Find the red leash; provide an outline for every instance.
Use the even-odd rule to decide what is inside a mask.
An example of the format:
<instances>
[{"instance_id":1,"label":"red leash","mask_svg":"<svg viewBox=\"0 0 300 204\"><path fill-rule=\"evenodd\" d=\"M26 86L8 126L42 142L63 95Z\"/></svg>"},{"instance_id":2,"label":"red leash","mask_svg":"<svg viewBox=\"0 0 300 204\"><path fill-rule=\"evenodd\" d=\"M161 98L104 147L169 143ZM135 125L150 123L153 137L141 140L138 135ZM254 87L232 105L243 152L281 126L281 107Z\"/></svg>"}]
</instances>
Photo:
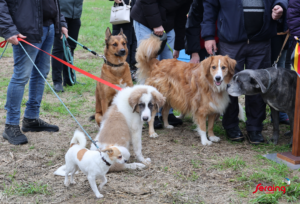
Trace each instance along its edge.
<instances>
[{"instance_id":1,"label":"red leash","mask_svg":"<svg viewBox=\"0 0 300 204\"><path fill-rule=\"evenodd\" d=\"M0 43L0 48L4 48L5 44L6 46L7 41L3 41L1 42Z\"/></svg>"},{"instance_id":2,"label":"red leash","mask_svg":"<svg viewBox=\"0 0 300 204\"><path fill-rule=\"evenodd\" d=\"M78 72L82 73L82 74L95 80L106 85L119 91L122 90L121 88L113 84L91 74L69 63L65 62L65 61L54 56L39 48L35 46L21 38L18 38L18 40L24 42L29 45L45 53L58 61L71 68ZM1 42L0 45L1 46L3 42ZM4 45L6 44L5 42Z\"/></svg>"}]
</instances>

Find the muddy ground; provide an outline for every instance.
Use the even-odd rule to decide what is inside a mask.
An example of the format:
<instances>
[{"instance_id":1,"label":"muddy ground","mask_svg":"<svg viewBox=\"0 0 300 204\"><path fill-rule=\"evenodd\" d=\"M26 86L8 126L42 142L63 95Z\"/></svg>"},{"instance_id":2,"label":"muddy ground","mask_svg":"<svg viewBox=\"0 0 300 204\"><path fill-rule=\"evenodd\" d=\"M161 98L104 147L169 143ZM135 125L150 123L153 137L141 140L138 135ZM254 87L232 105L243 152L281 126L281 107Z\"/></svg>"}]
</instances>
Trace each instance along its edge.
<instances>
[{"instance_id":1,"label":"muddy ground","mask_svg":"<svg viewBox=\"0 0 300 204\"><path fill-rule=\"evenodd\" d=\"M192 130L193 126L191 119L187 118L183 125L172 130L156 130L160 137L154 139L149 137L147 128L143 130L142 145L145 158L150 157L153 163L144 170L116 172L107 174L108 182L101 192L105 197L97 200L91 189L85 175L78 173L75 178L77 183L67 188L63 185L64 177L54 176L53 172L60 166L64 164L64 156L69 146L70 141L77 126L70 116L57 113L50 114L44 111L41 118L60 127L60 131L56 133L26 133L29 143L21 146L15 146L10 144L0 136L0 203L108 203L125 203L236 203L246 203L255 197L249 192L248 198L239 197L236 191L244 185L235 178L242 173L231 169L221 170L213 167L227 158L238 156L244 160L249 170L257 164L257 158L253 156L258 154L247 141L237 144L227 141L222 128L219 135L222 141L207 147L202 146L198 134ZM92 113L94 102L93 91L85 92L81 97L85 98L85 103L80 107L76 116L80 123L85 127L87 132L93 137L97 135L98 128L95 122L89 122L88 118ZM47 185L45 194L32 194L24 196L17 193L5 194L9 186L16 188L17 184L25 184L37 182L41 185ZM1 62L1 80L11 77L12 72L12 58L3 58ZM4 110L5 94L6 87L1 87L0 114L0 129L1 135L4 129L6 111ZM289 138L281 136L288 127L281 125L281 135L280 144L289 143ZM263 131L265 138L270 137L272 129L271 124L267 123ZM43 100L58 103L51 92L46 92ZM61 96L65 101L73 94L64 92ZM135 161L133 152L130 161ZM246 134L244 126L241 126L244 134ZM220 119L216 125L221 127Z\"/></svg>"}]
</instances>

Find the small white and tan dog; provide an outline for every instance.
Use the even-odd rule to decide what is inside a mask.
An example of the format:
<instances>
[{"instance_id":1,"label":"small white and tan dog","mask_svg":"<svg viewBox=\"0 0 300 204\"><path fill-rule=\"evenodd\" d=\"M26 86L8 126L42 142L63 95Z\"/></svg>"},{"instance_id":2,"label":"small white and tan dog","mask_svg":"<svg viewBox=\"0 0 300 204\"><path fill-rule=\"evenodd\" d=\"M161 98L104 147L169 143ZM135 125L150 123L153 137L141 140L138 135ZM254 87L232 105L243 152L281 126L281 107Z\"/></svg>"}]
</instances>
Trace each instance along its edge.
<instances>
[{"instance_id":1,"label":"small white and tan dog","mask_svg":"<svg viewBox=\"0 0 300 204\"><path fill-rule=\"evenodd\" d=\"M64 184L68 187L70 183L75 185L74 176L75 173L79 168L87 177L91 187L97 198L104 197L99 191L96 184L96 178L100 177L103 182L99 185L100 191L107 182L105 175L108 172L110 167L116 163L123 164L126 162L126 158L130 158L130 153L126 148L122 147L115 146L111 146L101 151L95 151L89 150L85 148L86 144L86 138L84 134L78 130L76 130L70 144L70 147L65 156L66 165L65 170L65 179ZM69 183L68 176L70 172L71 178Z\"/></svg>"}]
</instances>

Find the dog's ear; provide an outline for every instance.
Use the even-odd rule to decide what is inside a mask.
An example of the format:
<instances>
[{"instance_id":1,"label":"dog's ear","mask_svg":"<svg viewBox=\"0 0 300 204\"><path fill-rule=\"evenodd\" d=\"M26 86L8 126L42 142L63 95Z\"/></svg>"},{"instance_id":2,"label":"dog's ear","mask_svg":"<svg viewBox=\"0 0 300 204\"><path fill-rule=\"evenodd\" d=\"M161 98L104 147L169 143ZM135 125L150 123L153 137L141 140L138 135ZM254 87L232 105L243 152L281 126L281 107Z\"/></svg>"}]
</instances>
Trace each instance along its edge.
<instances>
[{"instance_id":1,"label":"dog's ear","mask_svg":"<svg viewBox=\"0 0 300 204\"><path fill-rule=\"evenodd\" d=\"M134 113L135 112L139 112L138 109L138 104L142 95L146 93L147 93L147 89L143 88L139 88L141 89L137 89L132 92L128 100L130 106L132 107Z\"/></svg>"},{"instance_id":2,"label":"dog's ear","mask_svg":"<svg viewBox=\"0 0 300 204\"><path fill-rule=\"evenodd\" d=\"M109 154L107 155L112 155L113 153L113 149L109 147L101 151L103 152Z\"/></svg>"},{"instance_id":3,"label":"dog's ear","mask_svg":"<svg viewBox=\"0 0 300 204\"><path fill-rule=\"evenodd\" d=\"M166 101L166 97L165 97L160 93L156 91L152 91L151 93L155 104L156 104L158 110L160 110L158 109L164 105Z\"/></svg>"},{"instance_id":4,"label":"dog's ear","mask_svg":"<svg viewBox=\"0 0 300 204\"><path fill-rule=\"evenodd\" d=\"M125 34L124 35L123 30L124 29L120 28L120 33L117 35L121 35L125 40L127 44L127 38Z\"/></svg>"},{"instance_id":5,"label":"dog's ear","mask_svg":"<svg viewBox=\"0 0 300 204\"><path fill-rule=\"evenodd\" d=\"M120 28L120 32L119 35L123 35L124 33L123 34L123 30L124 29Z\"/></svg>"},{"instance_id":6,"label":"dog's ear","mask_svg":"<svg viewBox=\"0 0 300 204\"><path fill-rule=\"evenodd\" d=\"M111 34L110 28L108 26L105 33L105 41L109 41L107 40L110 38Z\"/></svg>"},{"instance_id":7,"label":"dog's ear","mask_svg":"<svg viewBox=\"0 0 300 204\"><path fill-rule=\"evenodd\" d=\"M251 82L254 86L256 88L260 88L262 93L266 93L267 90L265 86L262 82L258 75L259 74L252 74L250 75L251 79Z\"/></svg>"},{"instance_id":8,"label":"dog's ear","mask_svg":"<svg viewBox=\"0 0 300 204\"><path fill-rule=\"evenodd\" d=\"M205 76L209 76L208 75L210 72L210 67L214 57L212 56L210 57L209 57L205 59L201 62L201 69L202 73L206 74L205 75Z\"/></svg>"},{"instance_id":9,"label":"dog's ear","mask_svg":"<svg viewBox=\"0 0 300 204\"><path fill-rule=\"evenodd\" d=\"M228 67L228 71L229 69L230 74L234 75L235 74L236 60L235 60L231 58L227 55L225 57L227 61Z\"/></svg>"}]
</instances>

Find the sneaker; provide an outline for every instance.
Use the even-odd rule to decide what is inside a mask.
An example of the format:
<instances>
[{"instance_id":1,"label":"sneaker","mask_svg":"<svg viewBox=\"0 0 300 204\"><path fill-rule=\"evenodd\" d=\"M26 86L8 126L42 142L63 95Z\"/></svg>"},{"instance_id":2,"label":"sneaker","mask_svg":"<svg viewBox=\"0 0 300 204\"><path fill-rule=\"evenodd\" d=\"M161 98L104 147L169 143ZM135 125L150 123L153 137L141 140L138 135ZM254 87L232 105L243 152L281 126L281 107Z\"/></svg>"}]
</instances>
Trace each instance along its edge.
<instances>
[{"instance_id":1,"label":"sneaker","mask_svg":"<svg viewBox=\"0 0 300 204\"><path fill-rule=\"evenodd\" d=\"M168 117L168 121L169 125L175 126L180 125L184 124L183 123L183 121L181 119L177 118L176 117L174 114L169 114ZM162 120L162 117L159 118Z\"/></svg>"},{"instance_id":2,"label":"sneaker","mask_svg":"<svg viewBox=\"0 0 300 204\"><path fill-rule=\"evenodd\" d=\"M130 70L132 81L136 82L137 78L136 75L136 71L138 70Z\"/></svg>"},{"instance_id":3,"label":"sneaker","mask_svg":"<svg viewBox=\"0 0 300 204\"><path fill-rule=\"evenodd\" d=\"M163 125L161 121L158 116L155 116L154 123L154 129L159 129L163 128Z\"/></svg>"},{"instance_id":4,"label":"sneaker","mask_svg":"<svg viewBox=\"0 0 300 204\"><path fill-rule=\"evenodd\" d=\"M5 129L3 133L3 138L7 140L11 144L17 145L24 144L28 143L27 137L20 131L20 129L19 125L11 125L5 124Z\"/></svg>"},{"instance_id":5,"label":"sneaker","mask_svg":"<svg viewBox=\"0 0 300 204\"><path fill-rule=\"evenodd\" d=\"M24 117L22 127L22 131L25 132L31 131L32 132L38 132L42 131L53 132L57 132L59 131L59 127L55 125L48 124L48 123L40 119L41 118L35 119L29 119Z\"/></svg>"},{"instance_id":6,"label":"sneaker","mask_svg":"<svg viewBox=\"0 0 300 204\"><path fill-rule=\"evenodd\" d=\"M54 86L54 90L57 92L64 92L64 90L62 84L58 83L55 83Z\"/></svg>"}]
</instances>

